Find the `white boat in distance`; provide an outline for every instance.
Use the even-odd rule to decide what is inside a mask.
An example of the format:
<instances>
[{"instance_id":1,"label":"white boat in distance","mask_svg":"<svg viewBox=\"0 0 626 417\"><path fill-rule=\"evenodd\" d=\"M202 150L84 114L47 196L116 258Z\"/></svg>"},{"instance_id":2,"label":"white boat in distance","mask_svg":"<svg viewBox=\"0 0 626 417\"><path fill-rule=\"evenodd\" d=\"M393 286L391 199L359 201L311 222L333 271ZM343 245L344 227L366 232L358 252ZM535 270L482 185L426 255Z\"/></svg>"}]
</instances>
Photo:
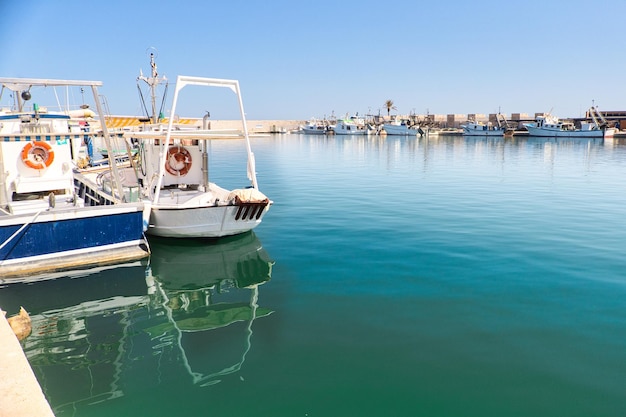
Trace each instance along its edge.
<instances>
[{"instance_id":1,"label":"white boat in distance","mask_svg":"<svg viewBox=\"0 0 626 417\"><path fill-rule=\"evenodd\" d=\"M311 118L305 125L301 126L301 132L308 134L318 134L322 135L325 134L332 133L333 127L327 120L319 120L315 118Z\"/></svg>"},{"instance_id":2,"label":"white boat in distance","mask_svg":"<svg viewBox=\"0 0 626 417\"><path fill-rule=\"evenodd\" d=\"M364 119L357 115L355 116L351 116L350 118L338 119L335 125L332 129L336 135L366 135L373 131L367 124Z\"/></svg>"},{"instance_id":3,"label":"white boat in distance","mask_svg":"<svg viewBox=\"0 0 626 417\"><path fill-rule=\"evenodd\" d=\"M583 121L580 128L576 128L573 122L561 120L551 114L547 114L542 116L536 116L536 123L528 123L524 124L529 133L529 136L542 137L548 137L555 138L562 137L599 138L609 137L613 136L613 129L601 129L596 123Z\"/></svg>"},{"instance_id":4,"label":"white boat in distance","mask_svg":"<svg viewBox=\"0 0 626 417\"><path fill-rule=\"evenodd\" d=\"M415 136L419 135L421 136L425 133L418 124L412 125L409 120L396 120L382 124L382 128L387 135L408 136Z\"/></svg>"},{"instance_id":5,"label":"white boat in distance","mask_svg":"<svg viewBox=\"0 0 626 417\"><path fill-rule=\"evenodd\" d=\"M469 122L461 126L463 130L463 135L468 136L482 136L499 137L503 137L506 131L506 128L501 126L495 126L491 123L486 123L473 121L469 121Z\"/></svg>"}]
</instances>

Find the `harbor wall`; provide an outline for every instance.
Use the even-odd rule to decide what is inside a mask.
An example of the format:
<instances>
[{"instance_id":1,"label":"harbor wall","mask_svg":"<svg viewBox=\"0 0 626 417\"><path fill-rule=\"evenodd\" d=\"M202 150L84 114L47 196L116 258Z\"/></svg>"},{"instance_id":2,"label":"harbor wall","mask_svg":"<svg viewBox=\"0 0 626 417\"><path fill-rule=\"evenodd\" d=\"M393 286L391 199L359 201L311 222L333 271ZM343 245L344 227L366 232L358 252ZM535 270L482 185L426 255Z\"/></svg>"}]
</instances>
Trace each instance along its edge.
<instances>
[{"instance_id":1,"label":"harbor wall","mask_svg":"<svg viewBox=\"0 0 626 417\"><path fill-rule=\"evenodd\" d=\"M0 344L2 351L0 358L0 416L15 417L55 417L29 364L21 345L6 319L4 311L0 310Z\"/></svg>"},{"instance_id":2,"label":"harbor wall","mask_svg":"<svg viewBox=\"0 0 626 417\"><path fill-rule=\"evenodd\" d=\"M471 113L469 114L439 114L417 115L396 115L401 119L414 119L444 128L458 128L469 120L487 123L487 122L496 123L498 115L494 113L488 114ZM247 120L247 128L250 133L283 133L296 131L309 120L275 120ZM535 113L531 115L524 113L511 113L510 115L502 114L511 125L522 127L523 123L533 122L538 115L542 115L545 113ZM241 130L241 120L209 120L211 130L226 129ZM140 124L135 116L111 116L118 122L110 125L108 120L106 126L119 128L123 126L139 126ZM195 127L202 128L204 122L202 118L185 118L183 119L175 119L175 123ZM613 112L602 112L608 119L622 121L626 120L626 111ZM396 116L384 116L374 116L374 121L380 123Z\"/></svg>"},{"instance_id":3,"label":"harbor wall","mask_svg":"<svg viewBox=\"0 0 626 417\"><path fill-rule=\"evenodd\" d=\"M249 133L273 133L288 132L298 130L300 126L304 125L307 122L303 120L247 120L247 126ZM241 120L209 120L210 128L215 130L224 129L241 129ZM200 129L203 125L203 119L198 119L192 124Z\"/></svg>"}]
</instances>

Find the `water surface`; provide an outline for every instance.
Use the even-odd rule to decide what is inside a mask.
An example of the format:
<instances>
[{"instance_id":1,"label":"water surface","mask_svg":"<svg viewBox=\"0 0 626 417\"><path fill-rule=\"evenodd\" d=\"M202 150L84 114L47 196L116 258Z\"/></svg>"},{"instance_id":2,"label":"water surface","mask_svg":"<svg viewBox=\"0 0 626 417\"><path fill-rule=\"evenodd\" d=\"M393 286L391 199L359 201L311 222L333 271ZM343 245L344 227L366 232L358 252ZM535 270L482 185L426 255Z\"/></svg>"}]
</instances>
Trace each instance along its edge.
<instances>
[{"instance_id":1,"label":"water surface","mask_svg":"<svg viewBox=\"0 0 626 417\"><path fill-rule=\"evenodd\" d=\"M421 138L367 137L320 137L294 134L257 138L253 143L260 187L275 203L257 231L221 242L152 240L154 253L149 263L137 263L40 282L0 287L0 305L11 313L24 305L34 317L35 331L24 343L29 360L57 416L515 416L616 416L626 411L626 311L626 258L623 251L626 165L626 144L620 140L432 137ZM227 157L211 168L212 180L229 188L243 185L228 178L245 169L240 143L215 141L211 151Z\"/></svg>"}]
</instances>

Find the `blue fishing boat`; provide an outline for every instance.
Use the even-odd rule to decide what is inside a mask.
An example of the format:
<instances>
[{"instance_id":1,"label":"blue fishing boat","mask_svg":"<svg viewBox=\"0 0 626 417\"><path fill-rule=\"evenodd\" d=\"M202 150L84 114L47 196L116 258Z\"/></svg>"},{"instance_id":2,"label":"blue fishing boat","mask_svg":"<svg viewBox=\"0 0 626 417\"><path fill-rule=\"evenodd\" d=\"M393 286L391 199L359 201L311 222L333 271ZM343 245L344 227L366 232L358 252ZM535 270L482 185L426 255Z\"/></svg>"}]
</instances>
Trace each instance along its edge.
<instances>
[{"instance_id":1,"label":"blue fishing boat","mask_svg":"<svg viewBox=\"0 0 626 417\"><path fill-rule=\"evenodd\" d=\"M0 109L0 275L2 279L93 265L99 265L143 258L150 254L144 236L144 205L140 202L111 201L109 205L91 207L75 192L74 169L80 157L80 150L96 134L85 127L85 118L90 119L93 125L99 122L92 117L96 114L85 107L76 111L51 111L35 103L28 106L33 94L45 95L44 89L65 88L92 89L100 120L101 134L108 143L108 134L98 99L97 88L103 83L94 81L0 78L0 101L4 92L12 99L12 107Z\"/></svg>"}]
</instances>

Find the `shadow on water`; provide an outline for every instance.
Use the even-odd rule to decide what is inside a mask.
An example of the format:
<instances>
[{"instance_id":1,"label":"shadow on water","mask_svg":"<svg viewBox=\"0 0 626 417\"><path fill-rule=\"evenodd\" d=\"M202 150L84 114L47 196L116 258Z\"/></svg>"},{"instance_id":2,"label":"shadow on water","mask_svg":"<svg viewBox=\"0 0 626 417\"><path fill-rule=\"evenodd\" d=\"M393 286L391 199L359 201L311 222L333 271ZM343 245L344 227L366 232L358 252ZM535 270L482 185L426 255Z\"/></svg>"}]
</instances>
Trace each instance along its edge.
<instances>
[{"instance_id":1,"label":"shadow on water","mask_svg":"<svg viewBox=\"0 0 626 417\"><path fill-rule=\"evenodd\" d=\"M272 313L271 309L259 306L259 286L271 280L273 262L254 233L250 232L240 236L215 241L151 239L152 255L148 263L137 262L105 268L70 272L56 278L5 285L0 293L0 305L9 312L24 305L31 315L33 332L23 343L25 352L45 393L57 415L127 395L133 386L156 386L164 379L175 378L183 384L202 386L216 384L223 378L240 370L251 347L253 322Z\"/></svg>"}]
</instances>

